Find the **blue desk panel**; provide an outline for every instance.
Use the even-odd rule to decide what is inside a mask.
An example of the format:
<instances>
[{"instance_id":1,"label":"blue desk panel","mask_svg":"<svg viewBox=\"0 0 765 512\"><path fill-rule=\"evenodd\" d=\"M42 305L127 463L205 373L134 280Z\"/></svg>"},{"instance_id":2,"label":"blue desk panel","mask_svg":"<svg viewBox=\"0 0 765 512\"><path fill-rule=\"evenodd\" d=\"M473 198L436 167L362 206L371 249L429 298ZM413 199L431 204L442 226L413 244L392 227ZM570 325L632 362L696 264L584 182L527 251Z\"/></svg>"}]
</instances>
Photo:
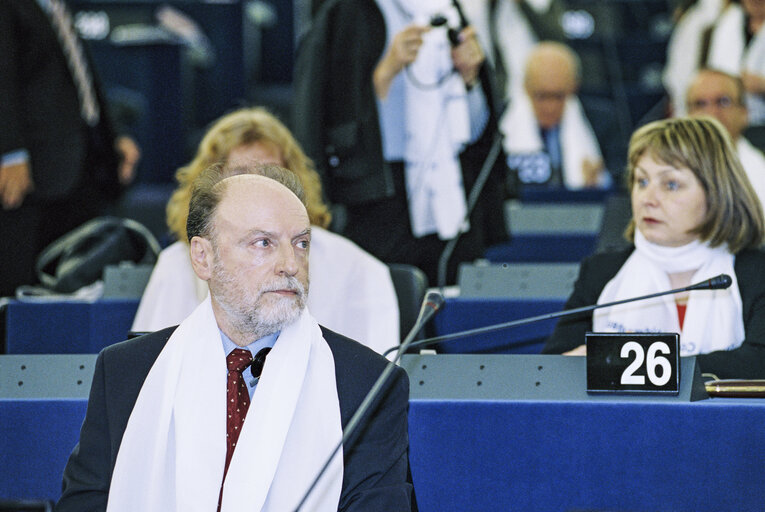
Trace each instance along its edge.
<instances>
[{"instance_id":1,"label":"blue desk panel","mask_svg":"<svg viewBox=\"0 0 765 512\"><path fill-rule=\"evenodd\" d=\"M515 235L511 234L510 242L495 245L488 248L483 256L492 263L516 262L547 263L556 262L578 262L593 253L597 242L597 234L533 234Z\"/></svg>"},{"instance_id":2,"label":"blue desk panel","mask_svg":"<svg viewBox=\"0 0 765 512\"><path fill-rule=\"evenodd\" d=\"M105 299L95 302L43 302L35 303L14 301L7 305L7 320L6 349L8 354L90 354L97 353L104 347L126 339L138 306L139 299Z\"/></svg>"},{"instance_id":3,"label":"blue desk panel","mask_svg":"<svg viewBox=\"0 0 765 512\"><path fill-rule=\"evenodd\" d=\"M613 402L456 401L410 400L410 463L420 512L509 511L534 512L578 511L641 512L751 512L765 510L765 400L715 399L687 403Z\"/></svg>"},{"instance_id":4,"label":"blue desk panel","mask_svg":"<svg viewBox=\"0 0 765 512\"><path fill-rule=\"evenodd\" d=\"M478 299L458 298L447 298L442 310L433 319L435 335L438 336L559 311L563 309L565 300L528 300L485 298ZM541 351L544 341L553 331L556 321L552 319L490 333L471 336L441 343L436 346L438 353L500 353L535 354Z\"/></svg>"},{"instance_id":5,"label":"blue desk panel","mask_svg":"<svg viewBox=\"0 0 765 512\"><path fill-rule=\"evenodd\" d=\"M0 400L0 493L0 499L56 499L60 496L63 470L70 454L78 439L86 408L86 400Z\"/></svg>"},{"instance_id":6,"label":"blue desk panel","mask_svg":"<svg viewBox=\"0 0 765 512\"><path fill-rule=\"evenodd\" d=\"M621 402L447 401L411 400L409 414L412 473L421 512L494 511L548 512L580 510L667 512L733 512L762 511L765 500L765 475L762 471L765 452L765 400L711 399L693 403ZM60 494L61 473L77 438L86 406L85 400L0 400L0 497L8 499L57 499Z\"/></svg>"},{"instance_id":7,"label":"blue desk panel","mask_svg":"<svg viewBox=\"0 0 765 512\"><path fill-rule=\"evenodd\" d=\"M520 192L520 199L522 202L565 203L603 203L614 191L611 189L592 189L570 190L563 188L537 187L530 186L522 186Z\"/></svg>"}]
</instances>

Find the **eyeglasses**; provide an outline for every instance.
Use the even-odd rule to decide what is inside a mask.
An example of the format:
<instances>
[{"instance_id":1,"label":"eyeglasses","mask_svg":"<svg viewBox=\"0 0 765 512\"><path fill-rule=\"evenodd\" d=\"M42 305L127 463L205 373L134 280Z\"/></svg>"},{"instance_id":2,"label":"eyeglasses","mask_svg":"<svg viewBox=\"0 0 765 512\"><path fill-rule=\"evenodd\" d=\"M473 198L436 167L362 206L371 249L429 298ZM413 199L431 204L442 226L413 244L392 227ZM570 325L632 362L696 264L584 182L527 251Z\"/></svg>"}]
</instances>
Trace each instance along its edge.
<instances>
[{"instance_id":1,"label":"eyeglasses","mask_svg":"<svg viewBox=\"0 0 765 512\"><path fill-rule=\"evenodd\" d=\"M735 105L740 105L739 101L734 101L731 97L727 96L721 96L710 100L704 99L699 99L694 101L690 103L691 110L700 110L708 108L713 105L720 109L727 109Z\"/></svg>"},{"instance_id":2,"label":"eyeglasses","mask_svg":"<svg viewBox=\"0 0 765 512\"><path fill-rule=\"evenodd\" d=\"M535 101L544 102L564 102L568 96L568 92L534 92L530 95Z\"/></svg>"}]
</instances>

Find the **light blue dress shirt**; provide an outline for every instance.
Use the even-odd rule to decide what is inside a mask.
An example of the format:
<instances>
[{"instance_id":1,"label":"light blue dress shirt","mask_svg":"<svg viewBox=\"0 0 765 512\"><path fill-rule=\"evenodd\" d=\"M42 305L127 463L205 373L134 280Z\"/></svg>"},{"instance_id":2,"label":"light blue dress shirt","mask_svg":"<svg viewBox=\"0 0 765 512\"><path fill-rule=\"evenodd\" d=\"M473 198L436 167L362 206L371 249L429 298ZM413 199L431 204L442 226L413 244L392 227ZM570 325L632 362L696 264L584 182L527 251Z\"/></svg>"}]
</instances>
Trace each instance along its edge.
<instances>
[{"instance_id":1,"label":"light blue dress shirt","mask_svg":"<svg viewBox=\"0 0 765 512\"><path fill-rule=\"evenodd\" d=\"M253 358L262 348L273 347L280 333L278 332L264 337L254 341L245 347L240 347L233 342L233 341L220 330L224 351L227 357L235 348L243 348L249 350L252 354ZM258 381L253 378L249 370L245 370L243 374L250 398L251 400Z\"/></svg>"}]
</instances>

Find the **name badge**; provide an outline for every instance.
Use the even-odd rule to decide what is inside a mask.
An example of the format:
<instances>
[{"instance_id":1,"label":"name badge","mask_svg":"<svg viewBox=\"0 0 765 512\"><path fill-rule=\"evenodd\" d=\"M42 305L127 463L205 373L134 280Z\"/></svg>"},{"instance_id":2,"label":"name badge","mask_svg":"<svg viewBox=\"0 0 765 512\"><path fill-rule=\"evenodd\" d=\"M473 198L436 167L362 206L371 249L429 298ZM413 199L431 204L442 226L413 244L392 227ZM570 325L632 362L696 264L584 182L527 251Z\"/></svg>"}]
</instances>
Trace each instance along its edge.
<instances>
[{"instance_id":1,"label":"name badge","mask_svg":"<svg viewBox=\"0 0 765 512\"><path fill-rule=\"evenodd\" d=\"M678 394L680 378L679 337L678 333L586 333L587 357L587 393L595 393Z\"/></svg>"}]
</instances>

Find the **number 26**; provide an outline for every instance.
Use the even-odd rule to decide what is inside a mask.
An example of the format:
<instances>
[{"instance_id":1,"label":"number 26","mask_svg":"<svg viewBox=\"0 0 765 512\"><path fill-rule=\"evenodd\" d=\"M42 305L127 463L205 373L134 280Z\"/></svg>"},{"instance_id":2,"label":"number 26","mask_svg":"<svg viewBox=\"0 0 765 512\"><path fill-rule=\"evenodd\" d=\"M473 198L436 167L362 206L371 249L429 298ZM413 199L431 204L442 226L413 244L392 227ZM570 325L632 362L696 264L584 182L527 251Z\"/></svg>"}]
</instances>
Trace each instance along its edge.
<instances>
[{"instance_id":1,"label":"number 26","mask_svg":"<svg viewBox=\"0 0 765 512\"><path fill-rule=\"evenodd\" d=\"M620 354L620 358L628 359L631 353L635 353L635 358L623 372L621 378L621 384L636 385L645 385L645 376L641 375L636 375L635 372L643 366L643 362L645 357L645 364L648 377L651 383L656 386L662 386L669 382L671 375L671 365L668 359L656 353L667 354L671 353L669 347L665 342L655 342L650 345L646 356L642 345L634 341L629 341L622 346ZM661 367L661 376L657 375L657 367Z\"/></svg>"}]
</instances>

